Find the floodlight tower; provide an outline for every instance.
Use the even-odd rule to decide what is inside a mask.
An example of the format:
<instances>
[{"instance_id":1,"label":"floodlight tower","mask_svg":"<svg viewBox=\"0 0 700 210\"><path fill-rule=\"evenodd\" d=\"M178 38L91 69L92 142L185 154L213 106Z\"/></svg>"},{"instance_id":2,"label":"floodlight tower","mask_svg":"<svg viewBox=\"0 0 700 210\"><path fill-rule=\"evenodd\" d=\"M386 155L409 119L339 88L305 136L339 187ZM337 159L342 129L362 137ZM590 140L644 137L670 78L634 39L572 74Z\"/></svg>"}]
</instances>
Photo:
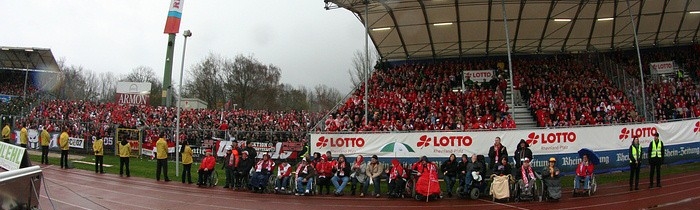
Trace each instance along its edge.
<instances>
[{"instance_id":1,"label":"floodlight tower","mask_svg":"<svg viewBox=\"0 0 700 210\"><path fill-rule=\"evenodd\" d=\"M176 35L179 31L180 22L182 13L182 7L185 0L172 0L169 6L169 10L165 27L164 33L168 34L168 39L164 72L163 88L161 96L162 100L161 105L169 107L171 106L172 97L173 93L171 77L172 77L172 66L174 50L174 47Z\"/></svg>"}]
</instances>

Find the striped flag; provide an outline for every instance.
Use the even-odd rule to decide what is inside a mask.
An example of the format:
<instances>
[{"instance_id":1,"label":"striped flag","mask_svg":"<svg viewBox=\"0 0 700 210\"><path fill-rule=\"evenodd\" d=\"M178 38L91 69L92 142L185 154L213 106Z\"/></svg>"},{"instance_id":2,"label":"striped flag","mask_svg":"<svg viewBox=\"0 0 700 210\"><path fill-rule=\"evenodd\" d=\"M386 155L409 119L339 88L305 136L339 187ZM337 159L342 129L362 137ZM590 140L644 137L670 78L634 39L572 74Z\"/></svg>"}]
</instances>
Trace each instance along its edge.
<instances>
[{"instance_id":1,"label":"striped flag","mask_svg":"<svg viewBox=\"0 0 700 210\"><path fill-rule=\"evenodd\" d=\"M171 0L170 6L166 22L164 33L169 34L176 34L179 32L180 22L182 14L182 8L184 1L185 0Z\"/></svg>"}]
</instances>

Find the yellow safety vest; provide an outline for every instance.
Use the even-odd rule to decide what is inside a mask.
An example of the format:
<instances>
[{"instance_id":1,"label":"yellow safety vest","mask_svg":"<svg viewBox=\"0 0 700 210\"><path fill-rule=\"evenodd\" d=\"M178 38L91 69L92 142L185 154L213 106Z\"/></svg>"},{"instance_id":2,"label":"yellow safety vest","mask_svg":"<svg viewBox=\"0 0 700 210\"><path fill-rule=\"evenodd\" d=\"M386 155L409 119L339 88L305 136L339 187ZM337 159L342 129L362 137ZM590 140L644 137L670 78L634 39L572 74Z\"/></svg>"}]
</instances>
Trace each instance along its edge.
<instances>
[{"instance_id":1,"label":"yellow safety vest","mask_svg":"<svg viewBox=\"0 0 700 210\"><path fill-rule=\"evenodd\" d=\"M639 145L635 146L632 146L632 154L631 154L634 159L638 161L641 159L641 151L640 151L641 149ZM632 163L632 159L630 157L630 163Z\"/></svg>"},{"instance_id":2,"label":"yellow safety vest","mask_svg":"<svg viewBox=\"0 0 700 210\"><path fill-rule=\"evenodd\" d=\"M656 143L655 144L653 140L652 142L652 146L651 157L654 158L656 157L661 158L661 142L660 140Z\"/></svg>"}]
</instances>

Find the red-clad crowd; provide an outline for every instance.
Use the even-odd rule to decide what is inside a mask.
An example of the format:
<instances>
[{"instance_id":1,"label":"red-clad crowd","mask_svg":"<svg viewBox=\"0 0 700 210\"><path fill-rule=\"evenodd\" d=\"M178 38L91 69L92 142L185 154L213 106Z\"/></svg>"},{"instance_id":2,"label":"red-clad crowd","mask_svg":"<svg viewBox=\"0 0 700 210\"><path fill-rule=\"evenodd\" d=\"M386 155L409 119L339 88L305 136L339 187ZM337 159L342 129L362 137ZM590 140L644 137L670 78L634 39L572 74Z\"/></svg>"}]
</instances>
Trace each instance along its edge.
<instances>
[{"instance_id":1,"label":"red-clad crowd","mask_svg":"<svg viewBox=\"0 0 700 210\"><path fill-rule=\"evenodd\" d=\"M168 128L168 133L175 132L170 128L175 127L177 113L175 108L144 106L121 105L113 102L104 103L85 101L51 100L42 102L34 108L24 121L32 125L42 124L49 128L58 128L65 125L69 126L72 134L89 136L94 135L102 135L113 132L116 127L125 128L145 128L147 136L156 136L164 128ZM228 131L229 135L241 139L255 138L260 140L264 139L272 141L285 141L291 138L296 140L305 136L307 131L320 119L320 113L311 113L304 111L282 111L248 110L239 109L233 110L198 109L200 110L181 110L181 139L201 139L212 136L221 138L225 135L219 135L220 131ZM277 135L273 132L286 132L282 135Z\"/></svg>"},{"instance_id":2,"label":"red-clad crowd","mask_svg":"<svg viewBox=\"0 0 700 210\"><path fill-rule=\"evenodd\" d=\"M509 108L504 99L503 93L507 85L502 76L495 77L488 81L469 81L474 84L461 91L454 91L455 87L461 87L461 81L462 70L497 69L496 60L472 62L466 60L460 61L447 61L435 63L409 63L391 67L377 69L372 75L369 81L369 108L368 123L364 125L364 85L357 89L338 110L325 120L325 131L401 131L424 130L510 129L515 128L515 122L507 112Z\"/></svg>"},{"instance_id":3,"label":"red-clad crowd","mask_svg":"<svg viewBox=\"0 0 700 210\"><path fill-rule=\"evenodd\" d=\"M27 76L24 71L3 70L2 75L0 78L0 94L16 96L23 96L24 94L25 76ZM36 92L37 90L36 86L33 85L33 80L30 74L27 80L27 95L30 95Z\"/></svg>"},{"instance_id":4,"label":"red-clad crowd","mask_svg":"<svg viewBox=\"0 0 700 210\"><path fill-rule=\"evenodd\" d=\"M561 127L585 125L596 125L635 122L640 122L644 121L643 117L636 113L634 103L629 101L623 91L612 86L610 80L596 68L586 54L579 55L535 56L527 58L518 58L514 63L514 74L523 98L528 104L540 127Z\"/></svg>"}]
</instances>

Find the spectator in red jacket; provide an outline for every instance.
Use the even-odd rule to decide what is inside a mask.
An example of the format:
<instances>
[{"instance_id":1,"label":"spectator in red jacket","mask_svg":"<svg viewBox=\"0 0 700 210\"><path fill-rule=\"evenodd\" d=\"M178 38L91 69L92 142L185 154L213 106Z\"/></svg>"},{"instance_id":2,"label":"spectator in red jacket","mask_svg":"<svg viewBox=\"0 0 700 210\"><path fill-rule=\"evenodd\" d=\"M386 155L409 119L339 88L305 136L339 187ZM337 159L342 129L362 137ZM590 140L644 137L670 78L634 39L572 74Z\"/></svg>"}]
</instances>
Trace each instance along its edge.
<instances>
[{"instance_id":1,"label":"spectator in red jacket","mask_svg":"<svg viewBox=\"0 0 700 210\"><path fill-rule=\"evenodd\" d=\"M594 170L594 166L593 164L589 162L588 157L587 155L583 155L583 159L578 165L576 169L576 173L574 190L580 189L580 182L583 178L584 182L584 190L588 190L590 181L592 177Z\"/></svg>"},{"instance_id":2,"label":"spectator in red jacket","mask_svg":"<svg viewBox=\"0 0 700 210\"><path fill-rule=\"evenodd\" d=\"M197 185L199 186L203 186L206 182L206 178L210 177L213 170L215 166L216 162L215 158L212 156L212 152L209 148L206 151L206 157L203 159L198 171L199 176Z\"/></svg>"},{"instance_id":3,"label":"spectator in red jacket","mask_svg":"<svg viewBox=\"0 0 700 210\"><path fill-rule=\"evenodd\" d=\"M333 163L328 161L327 159L328 157L324 154L322 155L321 156L321 161L317 163L316 167L316 171L318 174L318 178L319 194L321 194L325 186L326 189L326 195L330 194L331 179L333 176L332 167L333 169Z\"/></svg>"}]
</instances>

